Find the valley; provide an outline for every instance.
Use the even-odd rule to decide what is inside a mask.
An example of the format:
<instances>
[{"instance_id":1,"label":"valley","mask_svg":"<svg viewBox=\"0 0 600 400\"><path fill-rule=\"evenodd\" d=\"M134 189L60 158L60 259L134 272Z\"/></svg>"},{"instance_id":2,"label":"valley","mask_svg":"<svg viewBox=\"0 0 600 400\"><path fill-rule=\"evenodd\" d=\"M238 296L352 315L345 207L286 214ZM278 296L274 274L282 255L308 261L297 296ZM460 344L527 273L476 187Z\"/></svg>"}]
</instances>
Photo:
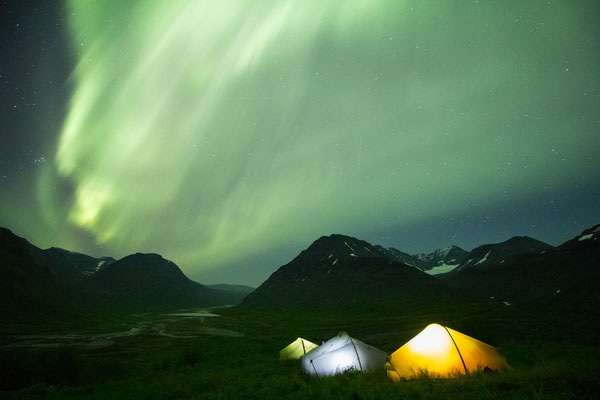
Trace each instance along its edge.
<instances>
[{"instance_id":1,"label":"valley","mask_svg":"<svg viewBox=\"0 0 600 400\"><path fill-rule=\"evenodd\" d=\"M561 329L548 329L546 317L530 320L531 310L502 308L496 307L479 314L466 314L443 323L474 335L498 348L507 358L511 369L500 374L484 375L478 374L452 379L430 379L393 383L386 376L384 370L367 373L352 372L319 380L301 373L299 360L279 361L277 352L298 335L318 341L331 337L344 330L365 342L390 353L423 328L425 317L404 312L384 315L337 315L323 313L296 319L285 318L282 313L264 314L231 308L223 311L221 317L204 318L183 318L172 321L168 331L177 333L178 337L156 334L164 315L154 315L149 318L151 324L137 333L111 337L112 344L104 346L61 345L50 347L2 347L0 353L3 366L11 365L2 376L3 398L172 398L233 399L238 398L261 399L268 398L317 399L358 398L362 399L439 397L483 399L544 398L595 398L598 388L597 372L600 367L600 354L593 331L585 334L567 333L558 334ZM139 327L139 316L132 315L117 325ZM239 332L240 335L205 334L208 328L215 332ZM113 327L100 324L104 330Z\"/></svg>"},{"instance_id":2,"label":"valley","mask_svg":"<svg viewBox=\"0 0 600 400\"><path fill-rule=\"evenodd\" d=\"M234 306L210 306L210 301L202 300L198 307L177 307L180 297L173 297L177 291L160 292L164 279L192 288L169 261L157 255L130 256L125 262L113 261L110 266L124 266L118 272L120 289L107 294L93 290L77 289L79 304L69 302L64 289L75 290L71 274L70 283L43 284L51 275L28 256L38 250L22 246L23 242L6 235L3 244L5 274L24 273L26 278L6 286L21 296L21 309L29 313L26 318L14 318L14 313L3 313L4 322L0 328L0 392L4 398L146 398L259 399L270 398L313 399L442 398L479 399L562 398L593 399L599 391L600 351L598 344L598 263L600 228L596 225L558 247L528 250L527 240L522 252L512 243L507 254L503 254L504 244L484 246L478 265L434 276L413 265L398 261L397 253L348 236L336 235L321 237ZM510 369L494 374L477 373L450 379L418 379L394 384L382 369L368 373L350 372L318 380L301 372L299 360L279 361L278 352L298 336L320 343L344 330L361 341L390 354L432 322L448 326L496 347L507 359ZM48 300L50 306L38 310L40 292L28 293L24 288L40 288L58 297ZM134 298L126 287L148 268L152 271L143 286L136 289ZM212 290L248 291L246 287L218 286ZM149 302L144 288L151 288L156 297ZM86 274L77 281L88 279L95 274ZM16 303L4 302L5 309ZM439 263L450 261L441 256Z\"/></svg>"}]
</instances>

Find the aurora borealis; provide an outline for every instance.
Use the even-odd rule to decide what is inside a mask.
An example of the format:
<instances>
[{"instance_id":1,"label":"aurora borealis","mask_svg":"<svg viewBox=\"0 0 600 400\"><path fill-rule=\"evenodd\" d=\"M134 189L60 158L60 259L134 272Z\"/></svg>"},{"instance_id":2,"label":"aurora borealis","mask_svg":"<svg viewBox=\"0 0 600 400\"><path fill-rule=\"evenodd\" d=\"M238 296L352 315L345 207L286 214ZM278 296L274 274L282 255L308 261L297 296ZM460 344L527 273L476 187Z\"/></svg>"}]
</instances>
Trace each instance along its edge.
<instances>
[{"instance_id":1,"label":"aurora borealis","mask_svg":"<svg viewBox=\"0 0 600 400\"><path fill-rule=\"evenodd\" d=\"M600 220L600 8L597 2L511 1L259 1L77 1L11 13L11 5L3 4L2 137L6 145L1 153L0 223L44 247L55 245L81 252L119 257L136 252L156 252L176 262L189 276L199 281L257 284L321 235L342 233L415 254L452 243L466 248L525 234L556 245ZM20 38L24 14L42 26L57 26L66 41L41 54L37 34ZM46 87L40 102L23 110L14 87L29 91L63 73L60 93ZM57 68L20 65L18 57L7 61L18 37L19 54L30 52ZM46 21L53 6L56 20Z\"/></svg>"}]
</instances>

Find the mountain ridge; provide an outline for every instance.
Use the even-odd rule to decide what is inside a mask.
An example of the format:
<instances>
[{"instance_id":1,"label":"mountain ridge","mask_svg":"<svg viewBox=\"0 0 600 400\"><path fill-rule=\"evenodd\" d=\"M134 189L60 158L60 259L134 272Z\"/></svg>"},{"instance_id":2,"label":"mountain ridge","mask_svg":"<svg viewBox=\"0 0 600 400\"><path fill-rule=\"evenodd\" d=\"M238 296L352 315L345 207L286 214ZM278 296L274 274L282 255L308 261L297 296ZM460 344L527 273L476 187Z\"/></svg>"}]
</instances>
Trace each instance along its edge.
<instances>
[{"instance_id":1,"label":"mountain ridge","mask_svg":"<svg viewBox=\"0 0 600 400\"><path fill-rule=\"evenodd\" d=\"M315 310L345 310L349 308L374 311L396 307L401 303L427 305L438 302L431 299L449 297L452 291L439 281L417 268L400 262L388 252L382 250L365 241L345 235L333 234L329 236L321 236L289 262L279 268L264 282L244 299L238 307L248 307L272 309L299 308L304 307Z\"/></svg>"},{"instance_id":2,"label":"mountain ridge","mask_svg":"<svg viewBox=\"0 0 600 400\"><path fill-rule=\"evenodd\" d=\"M369 308L368 302L387 307L386 302L422 304L440 304L426 297L453 298L453 291L472 292L484 297L505 298L511 300L545 298L572 291L577 287L592 287L598 270L600 225L595 225L557 247L527 236L514 236L500 243L481 245L468 252L454 245L417 257L393 248L385 248L354 237L338 234L319 237L293 259L276 270L256 289L242 285L205 285L192 281L172 262L155 253L135 253L116 261L110 257L98 258L54 247L42 250L5 228L0 228L0 288L3 307L16 299L24 304L41 305L44 297L66 299L70 289L79 294L75 298L99 297L154 307L166 306L221 305L242 302L241 306L279 306L312 304L316 307L342 307L346 304ZM431 276L436 267L428 270L424 263L434 261L442 264L466 253L468 257L452 272Z\"/></svg>"},{"instance_id":3,"label":"mountain ridge","mask_svg":"<svg viewBox=\"0 0 600 400\"><path fill-rule=\"evenodd\" d=\"M113 303L117 301L131 307L167 307L180 306L193 307L238 304L247 293L239 288L230 291L227 287L217 288L206 287L187 278L177 265L157 254L149 254L136 253L115 261L112 257L95 258L91 256L55 247L42 250L5 228L0 228L0 307L2 316L20 318L28 313L54 309L56 311L66 308L75 309L79 307L102 307L105 302Z\"/></svg>"},{"instance_id":4,"label":"mountain ridge","mask_svg":"<svg viewBox=\"0 0 600 400\"><path fill-rule=\"evenodd\" d=\"M463 261L455 268L455 272L469 268L473 268L479 265L492 262L504 262L509 258L529 253L539 253L543 251L547 251L553 248L553 246L527 236L514 236L504 241L497 243L480 245L472 250Z\"/></svg>"},{"instance_id":5,"label":"mountain ridge","mask_svg":"<svg viewBox=\"0 0 600 400\"><path fill-rule=\"evenodd\" d=\"M590 304L600 304L597 287L600 280L600 233L600 225L596 225L556 247L546 247L534 243L537 251L531 251L527 253L515 254L503 261L489 256L489 261L477 268L464 268L439 277L453 286L491 297L501 298L511 304L515 301L529 301L538 300L557 301L561 298L570 298L570 302L580 307L586 307Z\"/></svg>"}]
</instances>

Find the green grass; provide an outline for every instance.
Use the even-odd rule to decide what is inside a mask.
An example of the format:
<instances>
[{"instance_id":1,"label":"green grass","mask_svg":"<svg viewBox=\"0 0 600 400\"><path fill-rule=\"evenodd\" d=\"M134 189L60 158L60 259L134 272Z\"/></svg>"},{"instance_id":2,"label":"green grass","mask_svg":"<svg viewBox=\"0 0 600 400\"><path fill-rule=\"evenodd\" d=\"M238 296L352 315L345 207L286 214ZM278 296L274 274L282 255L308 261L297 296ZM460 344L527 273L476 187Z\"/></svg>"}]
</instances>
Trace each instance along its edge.
<instances>
[{"instance_id":1,"label":"green grass","mask_svg":"<svg viewBox=\"0 0 600 400\"><path fill-rule=\"evenodd\" d=\"M546 314L529 310L494 308L484 310L474 307L446 320L437 316L440 322L497 346L506 357L511 367L509 371L493 374L477 374L450 379L420 379L396 383L390 381L383 370L370 373L351 372L338 376L316 379L302 373L299 361L278 361L278 351L298 336L316 340L331 336L343 329L352 335L387 352L392 352L421 329L435 315L401 312L394 315L318 314L304 314L284 315L266 312L250 314L242 310L222 310L224 317L207 318L203 323L196 319L180 320L170 328L188 334L207 326L243 332L245 337L198 336L194 338L178 339L152 335L118 338L112 346L98 349L69 347L37 350L29 349L0 350L1 387L12 390L0 393L5 398L93 399L130 398L151 399L174 398L223 399L400 399L448 398L456 399L595 399L600 391L600 349L593 334L577 335L577 329L565 331ZM104 331L137 321L140 317L122 316L122 320L114 317L97 322ZM579 320L583 332L587 332L586 321Z\"/></svg>"}]
</instances>

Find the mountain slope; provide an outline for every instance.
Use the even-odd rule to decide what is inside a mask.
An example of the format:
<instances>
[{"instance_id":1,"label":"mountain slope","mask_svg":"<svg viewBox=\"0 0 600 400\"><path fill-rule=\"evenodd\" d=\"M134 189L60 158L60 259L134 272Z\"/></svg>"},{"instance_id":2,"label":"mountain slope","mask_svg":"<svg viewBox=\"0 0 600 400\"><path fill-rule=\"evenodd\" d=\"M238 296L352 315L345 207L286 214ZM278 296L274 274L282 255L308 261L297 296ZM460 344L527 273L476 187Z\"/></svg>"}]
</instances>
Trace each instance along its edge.
<instances>
[{"instance_id":1,"label":"mountain slope","mask_svg":"<svg viewBox=\"0 0 600 400\"><path fill-rule=\"evenodd\" d=\"M454 271L461 271L467 269L479 267L479 268L496 263L502 263L513 257L529 254L540 254L541 252L548 251L554 247L538 240L525 236L515 236L503 242L495 244L488 244L477 247L470 252L467 257Z\"/></svg>"},{"instance_id":2,"label":"mountain slope","mask_svg":"<svg viewBox=\"0 0 600 400\"><path fill-rule=\"evenodd\" d=\"M70 251L54 247L35 252L34 257L37 263L51 269L56 274L58 279L65 283L71 283L76 284L81 282L85 277L93 274L105 266L109 265L116 261L111 257L107 257L97 258L84 254Z\"/></svg>"},{"instance_id":3,"label":"mountain slope","mask_svg":"<svg viewBox=\"0 0 600 400\"><path fill-rule=\"evenodd\" d=\"M435 250L434 252L427 254L419 254L412 256L422 262L425 270L430 270L437 267L458 265L465 260L470 253L457 246L453 245L445 248Z\"/></svg>"},{"instance_id":4,"label":"mountain slope","mask_svg":"<svg viewBox=\"0 0 600 400\"><path fill-rule=\"evenodd\" d=\"M210 285L205 285L205 286L213 289L227 291L240 293L247 294L251 292L256 289L253 287L244 285L224 284L214 284Z\"/></svg>"},{"instance_id":5,"label":"mountain slope","mask_svg":"<svg viewBox=\"0 0 600 400\"><path fill-rule=\"evenodd\" d=\"M453 245L445 248L439 249L427 254L423 253L412 255L393 248L385 248L376 244L375 248L387 258L409 265L424 271L431 275L449 272L461 264L468 256L469 252L457 246Z\"/></svg>"},{"instance_id":6,"label":"mountain slope","mask_svg":"<svg viewBox=\"0 0 600 400\"><path fill-rule=\"evenodd\" d=\"M48 268L37 263L35 257L35 252L42 252L26 240L14 234L8 229L0 227L0 275L3 283L12 282L25 284L29 282L43 280L49 281L54 279L55 274Z\"/></svg>"},{"instance_id":7,"label":"mountain slope","mask_svg":"<svg viewBox=\"0 0 600 400\"><path fill-rule=\"evenodd\" d=\"M364 241L343 235L332 235L327 237L321 237L289 263L281 267L253 292L246 297L240 306L277 309L302 308L309 310L370 310L378 312L410 305L422 305L435 303L450 294L445 285L414 267L403 264L389 258L374 246Z\"/></svg>"},{"instance_id":8,"label":"mountain slope","mask_svg":"<svg viewBox=\"0 0 600 400\"><path fill-rule=\"evenodd\" d=\"M87 278L87 282L96 292L121 299L133 303L156 307L168 307L201 306L231 304L240 298L238 294L216 289L209 288L187 278L177 265L157 254L147 254L137 253L125 257L101 269L96 273Z\"/></svg>"},{"instance_id":9,"label":"mountain slope","mask_svg":"<svg viewBox=\"0 0 600 400\"><path fill-rule=\"evenodd\" d=\"M221 292L229 298L232 299L228 302L231 304L238 304L250 293L256 289L250 286L242 285L220 284L215 284L213 285L204 285L207 287L214 290Z\"/></svg>"},{"instance_id":10,"label":"mountain slope","mask_svg":"<svg viewBox=\"0 0 600 400\"><path fill-rule=\"evenodd\" d=\"M388 258L405 264L416 268L422 270L426 270L425 263L418 258L409 254L392 247L388 248L387 249L379 245L373 246L381 253Z\"/></svg>"},{"instance_id":11,"label":"mountain slope","mask_svg":"<svg viewBox=\"0 0 600 400\"><path fill-rule=\"evenodd\" d=\"M56 314L67 315L69 311L89 311L106 309L117 305L122 308L139 308L200 307L218 305L238 304L247 294L246 288L240 286L209 288L188 279L176 265L158 255L135 254L116 261L109 257L98 258L57 248L42 250L4 228L0 228L0 319L12 321L51 316Z\"/></svg>"},{"instance_id":12,"label":"mountain slope","mask_svg":"<svg viewBox=\"0 0 600 400\"><path fill-rule=\"evenodd\" d=\"M46 267L38 264L32 254L41 251L22 238L14 234L6 228L0 228L0 317L9 318L19 318L29 315L34 315L42 310L51 310L53 305L61 295L57 285L56 277L53 271Z\"/></svg>"},{"instance_id":13,"label":"mountain slope","mask_svg":"<svg viewBox=\"0 0 600 400\"><path fill-rule=\"evenodd\" d=\"M489 247L484 249L488 255L486 262L473 267L465 268L441 277L447 282L462 290L478 293L482 295L505 299L509 302L517 301L548 300L560 300L566 303L574 301L581 303L598 301L600 277L600 225L596 225L574 238L555 248L548 245L543 246L531 240L527 242L534 244L535 252L514 254L509 257L505 254L500 257L491 257L494 251L490 252Z\"/></svg>"}]
</instances>

